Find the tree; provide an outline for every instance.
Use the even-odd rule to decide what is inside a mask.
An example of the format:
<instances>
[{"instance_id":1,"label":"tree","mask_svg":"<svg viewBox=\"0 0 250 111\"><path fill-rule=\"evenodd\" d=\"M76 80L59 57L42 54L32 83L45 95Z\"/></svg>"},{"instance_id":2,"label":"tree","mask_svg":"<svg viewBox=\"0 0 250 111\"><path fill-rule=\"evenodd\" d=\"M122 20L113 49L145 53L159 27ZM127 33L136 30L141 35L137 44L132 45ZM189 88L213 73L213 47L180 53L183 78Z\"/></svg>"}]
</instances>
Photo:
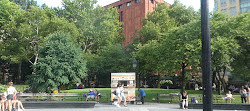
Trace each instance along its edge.
<instances>
[{"instance_id":1,"label":"tree","mask_svg":"<svg viewBox=\"0 0 250 111\"><path fill-rule=\"evenodd\" d=\"M166 65L167 57L163 57L164 53L166 53L167 49L166 51L161 44L157 41L155 40L153 40L148 43L142 46L143 45L139 45L138 48L138 50L135 55L137 59L138 63L139 71L139 73L142 74L145 70L151 74L157 73L157 77L156 84L155 82L157 88L160 88L160 78L161 74L159 73L164 73L168 72L168 67ZM139 78L141 76L143 75L140 75Z\"/></svg>"},{"instance_id":2,"label":"tree","mask_svg":"<svg viewBox=\"0 0 250 111\"><path fill-rule=\"evenodd\" d=\"M235 30L230 24L230 18L227 18L226 15L225 15L221 13L215 12L214 11L213 16L211 19L211 45L212 61L213 81L213 82L217 83L219 93L219 95L221 90L220 88L221 84L224 90L227 90L227 84L224 78L226 73L226 70L230 70L231 68L231 63L233 62L234 58L239 52L239 46L235 38L237 34L234 34L234 30Z\"/></svg>"},{"instance_id":3,"label":"tree","mask_svg":"<svg viewBox=\"0 0 250 111\"><path fill-rule=\"evenodd\" d=\"M58 89L59 93L60 91L63 87L71 82L79 82L86 76L85 71L86 73L86 61L83 57L83 55L81 52L80 48L75 45L72 40L69 34L61 33L63 32L59 32L57 33L51 34L48 38L48 39L45 44L45 47L40 50L41 58L38 59L38 63L33 67L37 69L35 70L35 74L30 77L29 83L33 91L40 92L51 91L57 89Z\"/></svg>"},{"instance_id":4,"label":"tree","mask_svg":"<svg viewBox=\"0 0 250 111\"><path fill-rule=\"evenodd\" d=\"M121 30L122 32L121 24L118 19L119 16L117 11L115 8L111 8L105 9L102 7L97 6L95 9L94 5L96 4L96 0L64 0L63 3L63 7L65 8L63 11L64 17L68 20L74 23L77 27L80 34L79 35L77 39L78 44L80 44L83 51L85 52L90 51L93 53L97 53L97 50L104 46L115 43L121 43L122 38L124 37L120 35Z\"/></svg>"},{"instance_id":5,"label":"tree","mask_svg":"<svg viewBox=\"0 0 250 111\"><path fill-rule=\"evenodd\" d=\"M125 48L122 47L121 44L114 44L112 45L104 46L103 48L99 50L97 55L92 55L88 56L88 60L87 65L88 63L87 69L88 67L88 73L90 77L96 75L97 83L97 85L104 85L108 87L110 85L110 81L106 81L110 78L110 74L114 72L126 72L131 71L131 63L130 56L125 49Z\"/></svg>"},{"instance_id":6,"label":"tree","mask_svg":"<svg viewBox=\"0 0 250 111\"><path fill-rule=\"evenodd\" d=\"M246 81L244 82L249 82L250 78L250 73L249 75L250 69L250 61L249 63L250 58L249 53L250 55L250 30L249 32L250 24L250 17L249 13L245 13L247 14L242 14L234 18L232 18L229 22L231 23L229 23L233 30L232 31L235 37L235 39L238 43L240 46L239 50L239 54L234 56L235 59L233 63L232 62L232 66L233 72L232 70L233 78L241 78L239 79Z\"/></svg>"},{"instance_id":7,"label":"tree","mask_svg":"<svg viewBox=\"0 0 250 111\"><path fill-rule=\"evenodd\" d=\"M143 46L138 46L138 50L136 55L139 61L139 67L141 67L140 71L144 72L148 68L153 72L158 72L158 80L157 87L160 87L160 73L166 73L170 74L173 72L179 71L181 68L182 74L182 79L183 81L182 86L183 90L185 86L186 75L186 71L185 73L187 67L192 66L193 71L198 67L199 63L199 59L198 55L192 56L192 54L199 54L200 41L199 38L200 31L198 27L200 26L198 21L193 22L197 15L192 8L185 9L187 8L177 1L173 5L169 7L164 4L160 4L152 13L148 14L147 18L143 22L143 27L140 31L140 35L142 39Z\"/></svg>"}]
</instances>

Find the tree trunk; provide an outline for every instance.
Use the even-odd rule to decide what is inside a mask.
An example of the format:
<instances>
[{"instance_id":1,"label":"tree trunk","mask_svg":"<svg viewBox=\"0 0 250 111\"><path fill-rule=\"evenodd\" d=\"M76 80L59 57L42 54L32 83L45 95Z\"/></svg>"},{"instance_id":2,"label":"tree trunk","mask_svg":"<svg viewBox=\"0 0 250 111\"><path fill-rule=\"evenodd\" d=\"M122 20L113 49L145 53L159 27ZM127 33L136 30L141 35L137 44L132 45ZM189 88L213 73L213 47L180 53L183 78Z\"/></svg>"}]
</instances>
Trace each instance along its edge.
<instances>
[{"instance_id":1,"label":"tree trunk","mask_svg":"<svg viewBox=\"0 0 250 111\"><path fill-rule=\"evenodd\" d=\"M18 69L17 78L18 83L22 82L21 81L21 71L22 63L21 61L18 65Z\"/></svg>"},{"instance_id":2,"label":"tree trunk","mask_svg":"<svg viewBox=\"0 0 250 111\"><path fill-rule=\"evenodd\" d=\"M158 76L157 74L157 81L158 79L157 84L157 88L160 88L160 73L157 72Z\"/></svg>"},{"instance_id":3,"label":"tree trunk","mask_svg":"<svg viewBox=\"0 0 250 111\"><path fill-rule=\"evenodd\" d=\"M185 89L186 83L185 71L185 68L186 66L184 62L182 62L182 66L181 79L182 80L181 84L182 82L181 87L181 88L182 93Z\"/></svg>"}]
</instances>

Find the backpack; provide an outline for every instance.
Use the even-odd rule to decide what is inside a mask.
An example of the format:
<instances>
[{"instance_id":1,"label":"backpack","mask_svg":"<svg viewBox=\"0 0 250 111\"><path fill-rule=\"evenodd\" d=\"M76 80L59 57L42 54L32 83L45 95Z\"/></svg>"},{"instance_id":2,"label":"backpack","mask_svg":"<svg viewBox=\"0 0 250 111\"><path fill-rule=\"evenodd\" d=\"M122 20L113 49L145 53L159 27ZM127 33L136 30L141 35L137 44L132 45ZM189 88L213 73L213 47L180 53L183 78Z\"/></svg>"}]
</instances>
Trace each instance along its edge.
<instances>
[{"instance_id":1,"label":"backpack","mask_svg":"<svg viewBox=\"0 0 250 111\"><path fill-rule=\"evenodd\" d=\"M116 95L116 91L115 89L112 93L115 95Z\"/></svg>"},{"instance_id":2,"label":"backpack","mask_svg":"<svg viewBox=\"0 0 250 111\"><path fill-rule=\"evenodd\" d=\"M196 103L196 98L194 97L191 98L191 103Z\"/></svg>"}]
</instances>

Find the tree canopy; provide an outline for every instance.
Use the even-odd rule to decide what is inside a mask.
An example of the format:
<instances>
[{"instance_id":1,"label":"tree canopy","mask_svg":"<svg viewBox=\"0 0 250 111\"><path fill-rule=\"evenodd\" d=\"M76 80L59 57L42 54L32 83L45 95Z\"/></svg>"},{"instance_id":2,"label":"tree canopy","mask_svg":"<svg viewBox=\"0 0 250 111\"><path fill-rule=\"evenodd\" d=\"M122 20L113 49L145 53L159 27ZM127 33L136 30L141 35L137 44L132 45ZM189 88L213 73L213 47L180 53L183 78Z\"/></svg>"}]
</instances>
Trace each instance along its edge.
<instances>
[{"instance_id":1,"label":"tree canopy","mask_svg":"<svg viewBox=\"0 0 250 111\"><path fill-rule=\"evenodd\" d=\"M57 33L49 35L48 39L46 40L45 47L43 47L40 51L41 56L38 60L38 64L34 65L35 71L34 75L31 75L29 82L32 89L37 92L45 92L52 91L58 89L60 93L60 89L64 86L72 82L77 83L75 82L80 82L86 75L86 59L84 59L83 55L80 48L74 44L69 34L66 34L61 32L57 32Z\"/></svg>"}]
</instances>

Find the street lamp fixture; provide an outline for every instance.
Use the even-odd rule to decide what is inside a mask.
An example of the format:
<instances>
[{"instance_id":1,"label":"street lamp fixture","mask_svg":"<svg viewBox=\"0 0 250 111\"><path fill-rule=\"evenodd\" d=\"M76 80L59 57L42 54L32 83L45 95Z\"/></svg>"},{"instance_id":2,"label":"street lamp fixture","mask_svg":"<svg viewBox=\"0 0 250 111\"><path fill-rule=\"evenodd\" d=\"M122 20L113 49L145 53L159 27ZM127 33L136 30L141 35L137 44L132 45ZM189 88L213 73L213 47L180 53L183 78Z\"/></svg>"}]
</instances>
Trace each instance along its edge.
<instances>
[{"instance_id":1,"label":"street lamp fixture","mask_svg":"<svg viewBox=\"0 0 250 111\"><path fill-rule=\"evenodd\" d=\"M132 62L133 68L136 68L137 66L137 60L134 58Z\"/></svg>"}]
</instances>

